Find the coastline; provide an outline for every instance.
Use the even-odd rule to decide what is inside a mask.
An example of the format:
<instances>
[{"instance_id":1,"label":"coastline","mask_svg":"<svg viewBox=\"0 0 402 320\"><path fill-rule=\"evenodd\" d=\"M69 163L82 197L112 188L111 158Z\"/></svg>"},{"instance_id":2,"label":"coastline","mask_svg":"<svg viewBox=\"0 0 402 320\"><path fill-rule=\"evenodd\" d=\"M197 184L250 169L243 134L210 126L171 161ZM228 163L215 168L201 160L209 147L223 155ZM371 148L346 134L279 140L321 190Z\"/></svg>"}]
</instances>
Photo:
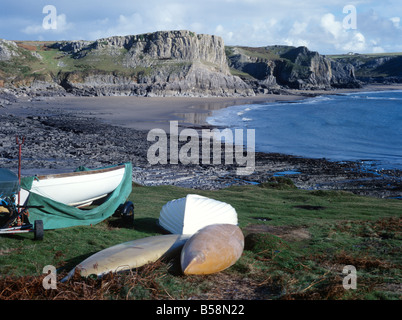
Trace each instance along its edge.
<instances>
[{"instance_id":1,"label":"coastline","mask_svg":"<svg viewBox=\"0 0 402 320\"><path fill-rule=\"evenodd\" d=\"M156 97L122 96L82 97L75 96L22 98L8 106L0 108L0 114L11 112L16 115L32 115L35 111L29 109L47 110L58 109L74 114L96 118L105 123L140 130L149 130L157 128L169 131L169 121L178 121L181 127L199 128L212 127L206 121L213 111L232 106L239 105L284 102L290 102L325 95L332 95L362 92L396 90L402 90L402 85L367 85L362 88L356 89L308 90L287 89L283 94L262 94L254 96L222 97Z\"/></svg>"},{"instance_id":2,"label":"coastline","mask_svg":"<svg viewBox=\"0 0 402 320\"><path fill-rule=\"evenodd\" d=\"M205 165L201 164L187 165L180 164L150 165L147 160L147 150L152 143L147 141L147 134L150 129L160 128L169 133L169 121L178 120L181 127L201 129L211 127L204 121L211 111L234 105L271 102L289 102L319 95L340 94L352 92L376 91L402 89L402 86L367 86L361 89L322 91L290 91L285 95L264 95L253 97L213 97L209 98L161 97L98 97L35 98L32 102L23 99L9 106L0 109L0 115L3 125L0 131L1 141L4 141L0 147L0 166L15 170L17 163L17 149L15 145L15 135L26 136L26 141L23 147L23 175L59 172L73 170L79 166L98 167L128 161L133 163L133 182L145 185L167 184L196 189L219 189L234 185L246 185L252 183L261 183L282 175L290 178L298 188L310 190L344 190L359 194L385 198L402 198L402 176L400 171L372 171L364 164L357 162L333 162L322 159L312 159L280 154L255 153L255 172L251 175L239 177L236 173L236 165Z\"/></svg>"},{"instance_id":3,"label":"coastline","mask_svg":"<svg viewBox=\"0 0 402 320\"><path fill-rule=\"evenodd\" d=\"M158 128L168 131L170 121L178 120L180 127L202 127L207 125L206 118L211 115L212 111L235 105L258 103L289 102L307 98L304 95L290 94L284 95L264 95L252 97L207 97L203 98L193 97L129 97L125 96L97 97L49 97L30 99L22 99L11 106L7 108L0 109L0 115L7 109L17 115L29 115L36 111L32 110L60 109L66 112L84 116L88 116L93 117L107 124L116 125L137 130L149 130Z\"/></svg>"}]
</instances>

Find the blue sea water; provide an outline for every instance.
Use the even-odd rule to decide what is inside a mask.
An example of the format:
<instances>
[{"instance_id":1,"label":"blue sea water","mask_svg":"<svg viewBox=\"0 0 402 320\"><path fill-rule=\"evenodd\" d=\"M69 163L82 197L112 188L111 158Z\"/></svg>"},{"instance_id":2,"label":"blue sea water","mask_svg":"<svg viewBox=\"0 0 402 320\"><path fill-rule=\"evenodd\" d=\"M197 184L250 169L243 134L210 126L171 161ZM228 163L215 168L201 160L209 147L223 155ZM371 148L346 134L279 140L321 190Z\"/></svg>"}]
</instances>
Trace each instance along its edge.
<instances>
[{"instance_id":1,"label":"blue sea water","mask_svg":"<svg viewBox=\"0 0 402 320\"><path fill-rule=\"evenodd\" d=\"M221 127L247 129L255 129L255 145L256 151L265 152L274 152L312 158L324 158L335 161L370 161L379 168L394 169L402 169L402 91L361 92L338 95L326 95L295 102L244 105L230 107L216 111L207 120L209 124Z\"/></svg>"}]
</instances>

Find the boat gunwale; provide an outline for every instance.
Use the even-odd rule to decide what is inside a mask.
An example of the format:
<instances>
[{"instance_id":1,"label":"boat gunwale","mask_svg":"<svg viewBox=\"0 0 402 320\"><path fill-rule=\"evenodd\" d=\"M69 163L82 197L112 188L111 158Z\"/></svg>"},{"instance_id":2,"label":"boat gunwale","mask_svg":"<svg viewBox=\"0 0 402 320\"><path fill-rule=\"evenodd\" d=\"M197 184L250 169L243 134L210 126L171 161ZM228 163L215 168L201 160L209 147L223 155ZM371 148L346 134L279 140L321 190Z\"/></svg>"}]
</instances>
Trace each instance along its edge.
<instances>
[{"instance_id":1,"label":"boat gunwale","mask_svg":"<svg viewBox=\"0 0 402 320\"><path fill-rule=\"evenodd\" d=\"M41 180L46 180L50 179L63 178L88 175L103 173L109 172L122 169L123 168L125 168L125 165L119 165L113 167L93 170L81 171L66 173L44 175L37 176L36 174L34 178Z\"/></svg>"}]
</instances>

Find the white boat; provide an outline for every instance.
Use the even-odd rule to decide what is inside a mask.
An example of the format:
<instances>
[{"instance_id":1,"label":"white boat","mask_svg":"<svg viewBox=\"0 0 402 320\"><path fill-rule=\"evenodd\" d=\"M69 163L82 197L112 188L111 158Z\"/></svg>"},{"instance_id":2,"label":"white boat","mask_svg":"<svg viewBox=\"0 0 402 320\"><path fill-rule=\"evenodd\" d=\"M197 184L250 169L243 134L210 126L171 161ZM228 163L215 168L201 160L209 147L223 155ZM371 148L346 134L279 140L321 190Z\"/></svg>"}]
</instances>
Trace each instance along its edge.
<instances>
[{"instance_id":1,"label":"white boat","mask_svg":"<svg viewBox=\"0 0 402 320\"><path fill-rule=\"evenodd\" d=\"M125 173L125 165L119 165L117 166L94 170L80 171L68 173L46 175L36 176L32 183L32 187L29 191L21 188L20 193L20 198L19 203L23 206L26 202L30 193L34 193L58 202L75 207L81 207L90 205L94 201L102 198L115 190L121 182Z\"/></svg>"},{"instance_id":2,"label":"white boat","mask_svg":"<svg viewBox=\"0 0 402 320\"><path fill-rule=\"evenodd\" d=\"M166 230L174 234L180 234L191 235L206 226L214 224L230 224L237 225L238 223L237 212L230 204L198 195L190 194L183 198L173 200L165 204L160 211L159 225Z\"/></svg>"}]
</instances>

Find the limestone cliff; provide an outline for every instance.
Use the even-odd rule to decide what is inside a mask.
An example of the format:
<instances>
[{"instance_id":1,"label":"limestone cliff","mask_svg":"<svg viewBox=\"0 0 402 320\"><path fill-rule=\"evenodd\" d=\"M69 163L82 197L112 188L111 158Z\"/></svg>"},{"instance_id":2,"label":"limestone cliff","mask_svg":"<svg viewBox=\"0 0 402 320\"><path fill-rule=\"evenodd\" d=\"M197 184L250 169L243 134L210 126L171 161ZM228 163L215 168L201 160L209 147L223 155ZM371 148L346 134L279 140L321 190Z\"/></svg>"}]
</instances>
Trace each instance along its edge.
<instances>
[{"instance_id":1,"label":"limestone cliff","mask_svg":"<svg viewBox=\"0 0 402 320\"><path fill-rule=\"evenodd\" d=\"M401 82L402 76L400 70L402 56L397 54L380 55L358 55L324 56L305 47L278 46L256 47L226 47L221 37L196 33L189 31L161 31L139 35L116 36L90 41L63 41L59 42L11 41L0 39L0 99L10 101L10 95L22 96L71 95L93 96L114 95L164 96L250 96L260 93L276 92L286 88L307 89L323 89L359 87L361 83L377 81Z\"/></svg>"},{"instance_id":2,"label":"limestone cliff","mask_svg":"<svg viewBox=\"0 0 402 320\"><path fill-rule=\"evenodd\" d=\"M92 42L66 42L56 43L51 46L72 56L76 61L84 61L89 67L85 70L68 71L59 73L60 84L68 91L79 94L100 95L145 95L172 96L176 95L199 96L209 96L254 95L253 91L238 77L231 75L228 67L222 38L216 36L196 34L189 31L167 31L147 34L105 38ZM102 71L101 64L109 64ZM91 68L91 64L97 65L97 69ZM111 56L114 61L109 61Z\"/></svg>"},{"instance_id":3,"label":"limestone cliff","mask_svg":"<svg viewBox=\"0 0 402 320\"><path fill-rule=\"evenodd\" d=\"M397 53L371 54L363 54L352 53L345 55L338 55L333 57L334 60L343 65L349 64L354 67L356 78L365 83L402 83L402 55Z\"/></svg>"},{"instance_id":4,"label":"limestone cliff","mask_svg":"<svg viewBox=\"0 0 402 320\"><path fill-rule=\"evenodd\" d=\"M353 65L349 64L342 64L319 54L304 47L276 46L269 46L260 48L238 47L231 47L227 49L230 68L244 73L242 78L249 81L253 78L255 84L259 84L257 90L263 88L276 88L279 86L300 89L328 89L334 87L358 87L359 85L355 78Z\"/></svg>"}]
</instances>

